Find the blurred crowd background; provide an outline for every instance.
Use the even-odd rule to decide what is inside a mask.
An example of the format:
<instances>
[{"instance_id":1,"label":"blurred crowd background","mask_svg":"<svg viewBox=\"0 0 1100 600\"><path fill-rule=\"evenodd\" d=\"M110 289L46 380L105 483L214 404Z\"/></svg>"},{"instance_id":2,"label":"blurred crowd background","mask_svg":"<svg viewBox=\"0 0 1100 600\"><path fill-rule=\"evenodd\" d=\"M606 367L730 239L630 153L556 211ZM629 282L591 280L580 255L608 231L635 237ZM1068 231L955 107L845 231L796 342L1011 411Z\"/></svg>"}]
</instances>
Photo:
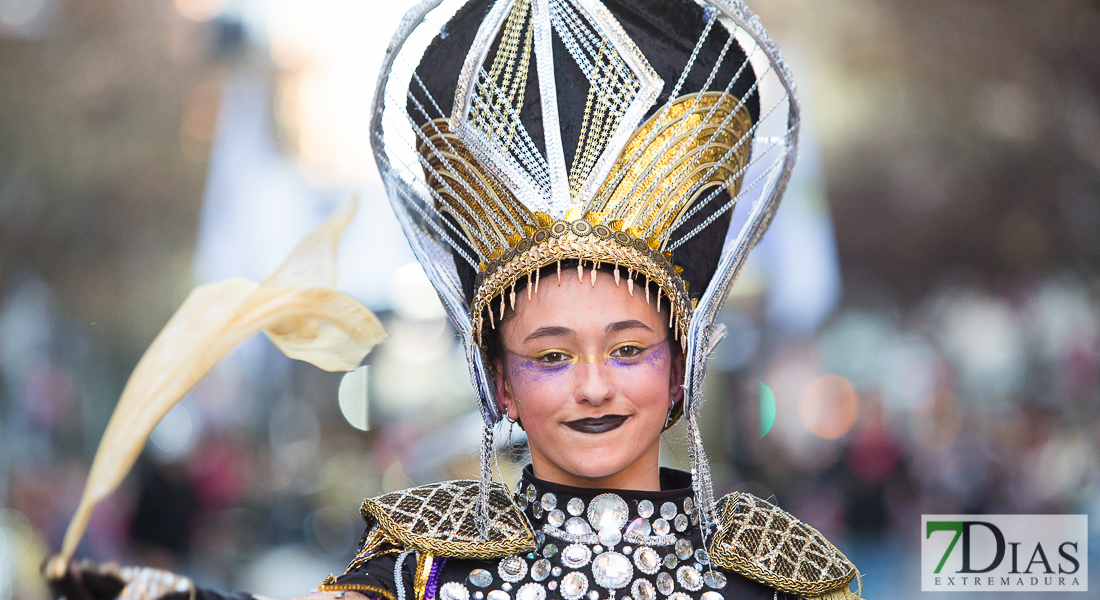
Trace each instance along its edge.
<instances>
[{"instance_id":1,"label":"blurred crowd background","mask_svg":"<svg viewBox=\"0 0 1100 600\"><path fill-rule=\"evenodd\" d=\"M96 510L79 556L171 568L209 586L290 598L307 592L329 573L343 571L361 532L359 501L375 493L476 473L479 418L455 336L390 213L368 146L368 114L379 62L408 0L0 0L0 600L46 598L37 567L59 544L110 412L140 354L194 285L238 276L262 280L305 233L352 192L362 206L341 247L341 287L380 313L391 335L341 395L341 378L283 358L265 339L255 338L229 357L164 420L125 486ZM1100 2L1080 0L769 0L752 2L795 70L805 111L801 160L783 207L727 304L722 319L729 333L711 359L704 430L719 494L739 488L772 499L835 540L863 570L866 598L918 597L921 513L1088 513L1093 584L1100 578ZM504 478L514 478L522 461L523 439L500 432ZM665 462L683 466L682 429L666 433Z\"/></svg>"}]
</instances>

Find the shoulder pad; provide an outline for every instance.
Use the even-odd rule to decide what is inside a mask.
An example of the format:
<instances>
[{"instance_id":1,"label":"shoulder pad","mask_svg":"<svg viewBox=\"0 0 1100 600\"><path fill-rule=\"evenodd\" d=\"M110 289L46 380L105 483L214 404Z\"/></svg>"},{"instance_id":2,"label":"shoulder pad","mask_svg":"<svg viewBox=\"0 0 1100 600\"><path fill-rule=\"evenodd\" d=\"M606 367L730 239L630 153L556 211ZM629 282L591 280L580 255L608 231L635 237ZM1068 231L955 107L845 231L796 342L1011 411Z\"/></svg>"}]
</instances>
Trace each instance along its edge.
<instances>
[{"instance_id":1,"label":"shoulder pad","mask_svg":"<svg viewBox=\"0 0 1100 600\"><path fill-rule=\"evenodd\" d=\"M747 493L732 493L717 502L718 530L713 540L710 555L714 565L740 574L786 593L808 598L823 597L834 598L857 597L848 592L848 586L859 574L855 566L817 530L772 504Z\"/></svg>"},{"instance_id":2,"label":"shoulder pad","mask_svg":"<svg viewBox=\"0 0 1100 600\"><path fill-rule=\"evenodd\" d=\"M377 523L392 540L408 549L443 557L477 559L502 558L535 548L534 535L526 519L512 501L506 487L493 482L490 494L490 518L494 525L488 539L483 538L476 523L479 482L475 480L456 480L416 487L366 499L361 506L361 514L368 526Z\"/></svg>"}]
</instances>

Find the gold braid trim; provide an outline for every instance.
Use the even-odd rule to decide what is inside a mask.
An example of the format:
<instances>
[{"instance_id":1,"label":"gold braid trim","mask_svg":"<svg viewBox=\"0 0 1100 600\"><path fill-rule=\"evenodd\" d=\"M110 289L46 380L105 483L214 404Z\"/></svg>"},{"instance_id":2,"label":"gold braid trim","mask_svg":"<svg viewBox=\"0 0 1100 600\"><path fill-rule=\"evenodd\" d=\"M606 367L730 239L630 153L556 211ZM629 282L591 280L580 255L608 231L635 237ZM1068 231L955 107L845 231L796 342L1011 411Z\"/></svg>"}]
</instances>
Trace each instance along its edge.
<instances>
[{"instance_id":1,"label":"gold braid trim","mask_svg":"<svg viewBox=\"0 0 1100 600\"><path fill-rule=\"evenodd\" d=\"M414 578L414 593L416 600L423 600L431 570L434 558L430 553L418 553L416 570Z\"/></svg>"},{"instance_id":2,"label":"gold braid trim","mask_svg":"<svg viewBox=\"0 0 1100 600\"><path fill-rule=\"evenodd\" d=\"M490 490L489 510L492 526L487 540L482 537L476 525L478 489L479 482L475 480L456 480L416 487L364 500L361 509L361 515L368 525L378 524L394 544L421 554L466 559L491 559L502 558L533 549L535 544L534 536L525 518L512 501L506 487L496 482Z\"/></svg>"},{"instance_id":3,"label":"gold braid trim","mask_svg":"<svg viewBox=\"0 0 1100 600\"><path fill-rule=\"evenodd\" d=\"M384 600L396 600L395 594L381 587L362 584L337 584L323 584L317 588L317 591L323 592L354 591L370 597L380 598Z\"/></svg>"},{"instance_id":4,"label":"gold braid trim","mask_svg":"<svg viewBox=\"0 0 1100 600\"><path fill-rule=\"evenodd\" d=\"M592 267L599 264L614 265L624 270L623 275L639 275L656 284L658 293L652 302L671 301L673 337L685 344L684 332L690 321L693 309L685 283L665 254L652 248L647 242L622 231L616 231L603 224L592 225L586 218L573 221L553 221L484 266L475 283L476 292L471 307L471 314L476 315L475 338L480 345L485 319L489 320L492 327L502 310L494 312L493 303L499 299L500 304L510 299L514 310L514 284L538 269L563 260L578 259ZM634 292L632 282L623 282L635 293L649 294L648 288ZM541 284L557 285L556 279Z\"/></svg>"},{"instance_id":5,"label":"gold braid trim","mask_svg":"<svg viewBox=\"0 0 1100 600\"><path fill-rule=\"evenodd\" d=\"M718 502L719 528L711 543L710 556L716 566L735 572L786 593L808 598L835 600L859 597L848 590L848 586L859 574L855 566L818 531L775 506L750 494L734 493L724 497Z\"/></svg>"}]
</instances>

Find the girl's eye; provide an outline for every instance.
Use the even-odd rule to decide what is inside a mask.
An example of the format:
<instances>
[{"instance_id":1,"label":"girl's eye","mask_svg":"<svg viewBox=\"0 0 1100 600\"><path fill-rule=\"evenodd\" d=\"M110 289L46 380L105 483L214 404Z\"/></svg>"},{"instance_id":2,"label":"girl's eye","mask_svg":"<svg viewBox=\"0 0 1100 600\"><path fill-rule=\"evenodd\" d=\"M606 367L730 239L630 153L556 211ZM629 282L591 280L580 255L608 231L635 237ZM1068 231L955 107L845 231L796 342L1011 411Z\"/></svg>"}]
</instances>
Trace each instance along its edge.
<instances>
[{"instance_id":1,"label":"girl's eye","mask_svg":"<svg viewBox=\"0 0 1100 600\"><path fill-rule=\"evenodd\" d=\"M554 364L569 360L569 356L562 352L549 352L539 356L538 361L549 364Z\"/></svg>"},{"instance_id":2,"label":"girl's eye","mask_svg":"<svg viewBox=\"0 0 1100 600\"><path fill-rule=\"evenodd\" d=\"M643 348L631 345L626 345L616 348L612 353L613 356L621 358L629 358L638 356L643 350Z\"/></svg>"}]
</instances>

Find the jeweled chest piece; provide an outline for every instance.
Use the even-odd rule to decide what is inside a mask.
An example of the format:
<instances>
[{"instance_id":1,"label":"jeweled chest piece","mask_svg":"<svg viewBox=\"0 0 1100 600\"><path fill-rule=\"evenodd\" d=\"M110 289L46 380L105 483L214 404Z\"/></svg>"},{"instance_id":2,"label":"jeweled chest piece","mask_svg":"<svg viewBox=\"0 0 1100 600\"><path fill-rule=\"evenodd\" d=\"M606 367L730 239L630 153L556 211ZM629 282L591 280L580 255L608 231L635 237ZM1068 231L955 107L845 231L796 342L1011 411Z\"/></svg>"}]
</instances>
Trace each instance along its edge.
<instances>
[{"instance_id":1,"label":"jeweled chest piece","mask_svg":"<svg viewBox=\"0 0 1100 600\"><path fill-rule=\"evenodd\" d=\"M726 588L726 577L709 567L709 560L695 526L694 503L689 493L673 500L664 492L660 501L629 499L612 492L588 496L580 490L575 494L539 489L536 483L524 481L517 492L517 505L521 507L536 533L536 547L529 553L499 560L495 573L482 569L474 570L467 579L476 600L700 600L707 591ZM455 597L455 590L449 590L441 600L469 600ZM721 593L711 592L705 600L720 600Z\"/></svg>"}]
</instances>

